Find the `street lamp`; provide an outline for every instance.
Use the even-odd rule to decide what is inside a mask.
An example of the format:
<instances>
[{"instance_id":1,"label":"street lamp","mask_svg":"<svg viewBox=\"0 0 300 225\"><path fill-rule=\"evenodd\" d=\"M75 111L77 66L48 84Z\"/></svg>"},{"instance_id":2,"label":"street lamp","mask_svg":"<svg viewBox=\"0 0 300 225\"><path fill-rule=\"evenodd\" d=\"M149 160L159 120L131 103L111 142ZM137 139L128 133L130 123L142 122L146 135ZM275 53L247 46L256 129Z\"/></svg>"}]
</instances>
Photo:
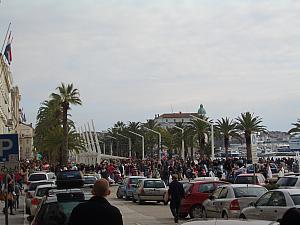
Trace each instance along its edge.
<instances>
[{"instance_id":1,"label":"street lamp","mask_svg":"<svg viewBox=\"0 0 300 225\"><path fill-rule=\"evenodd\" d=\"M118 135L124 138L128 139L129 143L129 157L131 157L131 144L132 146L131 138L118 133L115 133Z\"/></svg>"},{"instance_id":2,"label":"street lamp","mask_svg":"<svg viewBox=\"0 0 300 225\"><path fill-rule=\"evenodd\" d=\"M199 120L211 126L211 158L213 161L215 157L214 156L214 134L213 123L212 123L200 118L193 115L189 115L193 118Z\"/></svg>"},{"instance_id":3,"label":"street lamp","mask_svg":"<svg viewBox=\"0 0 300 225\"><path fill-rule=\"evenodd\" d=\"M133 134L142 138L142 160L144 160L144 136L141 135L137 133L131 131L127 131Z\"/></svg>"},{"instance_id":4,"label":"street lamp","mask_svg":"<svg viewBox=\"0 0 300 225\"><path fill-rule=\"evenodd\" d=\"M185 156L184 151L184 129L172 124L167 122L162 122L165 123L177 129L181 130L182 134L182 144L181 142L182 145L181 156L184 161Z\"/></svg>"},{"instance_id":5,"label":"street lamp","mask_svg":"<svg viewBox=\"0 0 300 225\"><path fill-rule=\"evenodd\" d=\"M110 145L110 155L113 155L113 149L112 151L113 143L111 140ZM118 139L114 137L109 135L106 135L106 137L108 137L112 139L116 140Z\"/></svg>"},{"instance_id":6,"label":"street lamp","mask_svg":"<svg viewBox=\"0 0 300 225\"><path fill-rule=\"evenodd\" d=\"M159 162L161 159L161 154L162 148L161 150L162 145L161 138L161 133L157 131L151 129L143 126L143 128L147 130L156 134L158 134L159 138L158 149L159 147Z\"/></svg>"}]
</instances>

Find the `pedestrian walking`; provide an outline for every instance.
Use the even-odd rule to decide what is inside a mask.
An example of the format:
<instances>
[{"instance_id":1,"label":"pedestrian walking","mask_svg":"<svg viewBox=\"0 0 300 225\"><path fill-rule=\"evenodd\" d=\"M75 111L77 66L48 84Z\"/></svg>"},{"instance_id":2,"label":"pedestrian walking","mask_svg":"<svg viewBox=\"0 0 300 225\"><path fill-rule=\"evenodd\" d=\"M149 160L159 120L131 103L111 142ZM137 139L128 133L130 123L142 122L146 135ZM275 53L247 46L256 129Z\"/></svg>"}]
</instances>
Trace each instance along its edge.
<instances>
[{"instance_id":1,"label":"pedestrian walking","mask_svg":"<svg viewBox=\"0 0 300 225\"><path fill-rule=\"evenodd\" d=\"M184 193L184 189L182 183L178 182L178 178L177 174L173 174L172 177L172 182L170 183L168 192L170 200L170 209L172 214L174 218L174 222L177 223L178 223L179 215L179 211L181 200L185 197Z\"/></svg>"},{"instance_id":2,"label":"pedestrian walking","mask_svg":"<svg viewBox=\"0 0 300 225\"><path fill-rule=\"evenodd\" d=\"M84 203L81 203L75 207L72 211L69 221L69 225L82 225L86 224L117 225L123 225L122 216L118 208L111 205L105 197L110 194L109 185L108 181L105 179L98 179L94 185L92 192L94 196L88 201Z\"/></svg>"}]
</instances>

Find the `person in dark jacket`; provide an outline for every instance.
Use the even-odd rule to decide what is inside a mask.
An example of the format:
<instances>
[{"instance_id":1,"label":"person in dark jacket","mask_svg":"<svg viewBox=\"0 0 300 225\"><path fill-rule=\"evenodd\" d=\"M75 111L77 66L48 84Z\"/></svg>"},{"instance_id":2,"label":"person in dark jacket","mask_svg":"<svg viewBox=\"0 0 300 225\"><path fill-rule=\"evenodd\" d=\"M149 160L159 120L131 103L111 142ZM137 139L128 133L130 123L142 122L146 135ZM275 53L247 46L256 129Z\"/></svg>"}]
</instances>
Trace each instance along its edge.
<instances>
[{"instance_id":1,"label":"person in dark jacket","mask_svg":"<svg viewBox=\"0 0 300 225\"><path fill-rule=\"evenodd\" d=\"M168 189L169 196L171 200L170 202L170 206L171 212L174 218L175 223L178 223L179 215L179 211L181 200L185 197L183 185L182 183L178 182L178 176L177 174L173 174L172 177L172 181L169 186L169 191Z\"/></svg>"},{"instance_id":2,"label":"person in dark jacket","mask_svg":"<svg viewBox=\"0 0 300 225\"><path fill-rule=\"evenodd\" d=\"M111 205L105 197L110 194L109 185L108 181L105 179L99 179L94 185L92 192L94 196L87 202L81 203L74 208L71 214L69 221L69 225L85 225L89 224L90 225L94 224L109 225L123 225L123 221L122 216L118 208Z\"/></svg>"}]
</instances>

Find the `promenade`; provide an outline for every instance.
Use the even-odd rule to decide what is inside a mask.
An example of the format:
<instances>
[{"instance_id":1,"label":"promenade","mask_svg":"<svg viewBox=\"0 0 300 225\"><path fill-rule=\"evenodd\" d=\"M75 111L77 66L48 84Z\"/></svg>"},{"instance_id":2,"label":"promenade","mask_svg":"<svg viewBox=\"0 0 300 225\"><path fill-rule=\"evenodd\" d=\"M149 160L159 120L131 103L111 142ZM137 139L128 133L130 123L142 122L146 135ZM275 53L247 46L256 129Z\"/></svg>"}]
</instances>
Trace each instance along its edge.
<instances>
[{"instance_id":1,"label":"promenade","mask_svg":"<svg viewBox=\"0 0 300 225\"><path fill-rule=\"evenodd\" d=\"M19 204L20 204L18 209L14 210L15 215L12 215L8 214L8 224L11 225L25 225L29 224L27 221L27 215L23 213L25 213L25 196L21 194ZM2 210L4 206L4 202L0 202L1 213L0 214L0 223L1 225L5 225L5 216Z\"/></svg>"}]
</instances>

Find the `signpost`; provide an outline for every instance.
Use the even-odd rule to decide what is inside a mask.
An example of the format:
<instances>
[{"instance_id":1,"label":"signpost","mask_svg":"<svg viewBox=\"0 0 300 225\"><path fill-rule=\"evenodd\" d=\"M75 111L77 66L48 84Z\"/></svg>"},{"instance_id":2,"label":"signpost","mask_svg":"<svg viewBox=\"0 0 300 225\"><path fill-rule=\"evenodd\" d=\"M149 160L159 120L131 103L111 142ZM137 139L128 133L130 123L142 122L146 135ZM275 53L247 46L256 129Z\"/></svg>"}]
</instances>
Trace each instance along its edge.
<instances>
[{"instance_id":1,"label":"signpost","mask_svg":"<svg viewBox=\"0 0 300 225\"><path fill-rule=\"evenodd\" d=\"M5 183L4 188L5 188L4 192L6 196L5 201L5 225L8 225L8 201L7 197L8 191L8 182L7 178L9 173L19 171L19 143L18 134L0 134L0 173L4 173L5 175Z\"/></svg>"}]
</instances>

